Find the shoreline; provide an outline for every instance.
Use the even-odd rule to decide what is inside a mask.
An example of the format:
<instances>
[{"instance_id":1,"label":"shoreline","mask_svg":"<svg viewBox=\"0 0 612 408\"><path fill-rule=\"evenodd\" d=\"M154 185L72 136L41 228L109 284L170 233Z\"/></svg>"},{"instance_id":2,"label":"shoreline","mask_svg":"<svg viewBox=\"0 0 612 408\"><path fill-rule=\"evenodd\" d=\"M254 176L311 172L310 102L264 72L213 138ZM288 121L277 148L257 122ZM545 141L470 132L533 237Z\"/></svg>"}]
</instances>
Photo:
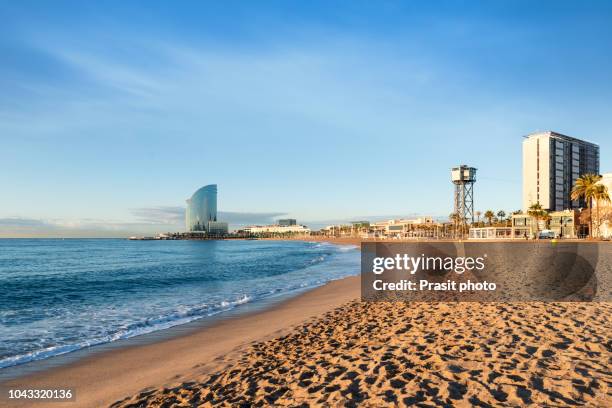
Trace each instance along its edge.
<instances>
[{"instance_id":1,"label":"shoreline","mask_svg":"<svg viewBox=\"0 0 612 408\"><path fill-rule=\"evenodd\" d=\"M186 321L175 324L171 324L166 327L155 328L149 331L109 341L98 342L90 345L55 354L49 354L42 358L34 358L12 365L0 367L0 385L5 382L75 363L84 358L118 349L125 347L137 346L165 340L177 336L182 336L215 324L218 320L256 313L271 308L277 307L285 301L316 289L342 277L333 277L328 280L306 286L293 288L289 290L260 297L248 302L243 303ZM355 275L360 274L357 269ZM0 393L0 402L2 397Z\"/></svg>"},{"instance_id":2,"label":"shoreline","mask_svg":"<svg viewBox=\"0 0 612 408\"><path fill-rule=\"evenodd\" d=\"M517 396L512 397L515 385L498 385L505 390L488 395L487 387L497 381L497 377L485 379L465 378L459 366L465 357L471 366L469 372L476 372L489 355L458 354L456 363L448 364L439 350L448 346L443 342L429 351L429 342L421 341L439 328L422 319L424 310L448 331L457 330L456 339L465 331L485 333L489 328L485 323L502 313L505 317L495 322L496 329L519 334L524 339L526 352L519 353L517 359L525 358L524 365L534 367L551 362L566 365L578 358L593 358L581 346L585 335L582 331L588 314L599 317L595 330L609 328L610 304L548 304L556 312L548 316L546 304L484 305L481 309L470 304L422 304L414 309L391 304L389 310L382 304L364 304L357 301L360 297L360 276L351 276L333 281L261 307L251 304L257 310L238 313L198 327L188 327L190 323L158 331L159 339L143 344L125 345L90 355L67 364L6 381L0 381L0 389L15 388L71 387L76 391L76 400L67 402L7 402L2 395L0 402L8 407L47 406L51 407L130 406L159 406L168 401L186 395L184 401L203 403L204 393L215 401L238 402L224 399L224 395L243 398L246 390L234 385L234 371L240 384L257 382L261 388L275 388L268 383L269 374L262 379L249 368L262 361L266 367L275 367L277 362L289 368L301 363L292 361L297 354L286 354L285 348L313 353L323 359L335 353L328 344L339 342L344 355L359 359L355 346L385 350L385 340L370 342L363 335L363 327L374 325L374 334L379 333L386 339L395 336L392 322L415 320L409 332L398 332L427 356L433 356L435 366L445 374L443 379L456 378L448 384L448 398L454 399L456 384L472 384L467 388L478 390L477 401L502 402L495 397L511 394L510 400L516 403L541 402L554 403L540 387L537 378L530 380L537 385L517 385ZM281 404L332 402L339 403L345 399L359 401L364 389L351 396L332 391L306 393L300 387L312 381L301 381L302 376L311 374L296 369L299 375L287 377L282 373L270 374L290 387L291 399L274 401ZM546 319L532 326L547 333L543 341L531 339L530 329L523 332L515 314L525 314L530 319ZM506 355L501 353L490 373L500 372L512 380L524 377L524 371L511 370L505 373ZM359 245L363 241L357 238L321 239L304 238L298 240L343 245ZM572 339L572 355L561 351L555 358L549 352L563 343L564 336ZM603 334L599 333L586 347L601 356L606 353L602 345ZM401 395L394 387L398 384L407 387L405 379L390 379L384 395ZM420 376L429 384L439 381L430 368L410 374ZM559 393L572 402L571 386L559 382ZM318 360L309 362L320 373L333 374L332 366L319 366ZM497 334L493 333L480 335L483 351ZM514 348L514 337L504 335L503 347L508 351ZM373 374L370 367L357 377L368 384ZM386 405L395 401L370 395L370 402ZM541 374L546 380L555 384L558 373L545 371ZM580 314L580 325L574 325L567 319L574 313ZM534 399L522 398L523 389L533 393ZM550 318L562 330L548 332L551 325ZM376 363L376 358L366 359L359 367ZM302 344L311 331L319 334ZM329 334L340 327L340 338ZM164 338L164 334L176 329L180 332ZM356 364L349 364L347 369L359 371ZM448 316L454 316L455 324L448 325ZM322 375L313 381L329 381ZM580 391L580 400L590 398ZM267 396L246 397L250 401ZM531 355L534 348L543 355ZM268 355L260 360L261 349ZM487 384L484 390L478 388L483 382ZM479 325L474 326L472 320L475 316ZM562 372L565 377L576 373ZM404 343L393 340L397 347ZM411 363L419 367L419 359ZM413 401L409 395L404 401Z\"/></svg>"},{"instance_id":3,"label":"shoreline","mask_svg":"<svg viewBox=\"0 0 612 408\"><path fill-rule=\"evenodd\" d=\"M352 276L334 279L319 285L300 288L258 299L254 302L243 303L217 313L167 327L112 341L95 344L64 353L52 355L42 359L34 359L15 365L0 368L0 385L4 382L20 379L34 374L47 371L72 364L86 358L128 347L147 345L181 336L187 335L214 325L223 320L249 316L282 305L283 303L317 289L337 280L345 279Z\"/></svg>"},{"instance_id":4,"label":"shoreline","mask_svg":"<svg viewBox=\"0 0 612 408\"><path fill-rule=\"evenodd\" d=\"M147 388L166 386L219 369L235 360L245 346L290 332L295 327L334 309L360 296L360 276L351 276L329 282L255 311L238 314L219 319L201 327L183 329L184 333L166 336L162 333L169 329L159 331L161 339L139 344L118 346L86 356L65 364L0 382L0 389L15 388L73 388L76 394L76 401L35 402L36 406L75 407L107 406L121 399L138 393ZM26 401L7 401L4 394L0 399L7 407L26 407L32 405Z\"/></svg>"}]
</instances>

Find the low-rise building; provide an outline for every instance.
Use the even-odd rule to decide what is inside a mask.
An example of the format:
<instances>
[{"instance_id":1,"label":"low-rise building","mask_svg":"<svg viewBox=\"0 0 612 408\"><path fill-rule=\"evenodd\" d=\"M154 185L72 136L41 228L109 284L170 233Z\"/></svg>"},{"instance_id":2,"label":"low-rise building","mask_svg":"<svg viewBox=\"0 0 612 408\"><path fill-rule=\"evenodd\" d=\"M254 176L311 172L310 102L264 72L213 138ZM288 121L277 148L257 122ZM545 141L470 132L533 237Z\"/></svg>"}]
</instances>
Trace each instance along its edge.
<instances>
[{"instance_id":1,"label":"low-rise building","mask_svg":"<svg viewBox=\"0 0 612 408\"><path fill-rule=\"evenodd\" d=\"M386 237L404 238L417 237L436 237L437 235L439 224L435 223L432 217L421 217L413 219L395 219L384 221L374 223L370 225L371 232Z\"/></svg>"},{"instance_id":2,"label":"low-rise building","mask_svg":"<svg viewBox=\"0 0 612 408\"><path fill-rule=\"evenodd\" d=\"M546 218L540 219L536 222L536 218L528 214L522 213L512 214L512 227L495 227L469 228L469 239L518 239L535 238L539 232L546 231L551 231L556 238L562 238L571 239L580 237L579 231L580 223L579 217L580 213L576 210L559 211L550 212Z\"/></svg>"},{"instance_id":3,"label":"low-rise building","mask_svg":"<svg viewBox=\"0 0 612 408\"><path fill-rule=\"evenodd\" d=\"M413 219L396 219L371 223L365 220L353 221L349 224L330 225L323 228L321 232L324 236L347 237L357 237L370 239L375 238L384 238L437 237L438 230L441 229L441 224L436 223L432 217L421 217Z\"/></svg>"},{"instance_id":4,"label":"low-rise building","mask_svg":"<svg viewBox=\"0 0 612 408\"><path fill-rule=\"evenodd\" d=\"M576 210L566 210L564 211L557 211L549 213L549 222L548 229L554 231L556 237L563 238L578 238L579 212Z\"/></svg>"},{"instance_id":5,"label":"low-rise building","mask_svg":"<svg viewBox=\"0 0 612 408\"><path fill-rule=\"evenodd\" d=\"M288 218L289 219L279 219L278 221L278 225L283 226L293 226L297 225L297 220Z\"/></svg>"},{"instance_id":6,"label":"low-rise building","mask_svg":"<svg viewBox=\"0 0 612 408\"><path fill-rule=\"evenodd\" d=\"M513 238L520 237L526 238L531 238L535 235L536 229L536 225L535 218L525 213L519 213L517 214L513 214L511 218L513 231ZM541 229L544 229L544 225L540 224Z\"/></svg>"},{"instance_id":7,"label":"low-rise building","mask_svg":"<svg viewBox=\"0 0 612 408\"><path fill-rule=\"evenodd\" d=\"M515 232L513 228L509 227L473 227L469 229L469 239L502 239L521 238L525 238L519 235L515 236ZM518 231L516 233L520 235L521 231Z\"/></svg>"},{"instance_id":8,"label":"low-rise building","mask_svg":"<svg viewBox=\"0 0 612 408\"><path fill-rule=\"evenodd\" d=\"M293 234L310 235L310 229L305 226L301 225L269 225L265 226L249 226L242 229L241 231L247 233L255 235L268 234Z\"/></svg>"},{"instance_id":9,"label":"low-rise building","mask_svg":"<svg viewBox=\"0 0 612 408\"><path fill-rule=\"evenodd\" d=\"M209 235L224 235L228 234L228 223L226 222L214 221L209 221L208 224L208 229L207 231Z\"/></svg>"}]
</instances>

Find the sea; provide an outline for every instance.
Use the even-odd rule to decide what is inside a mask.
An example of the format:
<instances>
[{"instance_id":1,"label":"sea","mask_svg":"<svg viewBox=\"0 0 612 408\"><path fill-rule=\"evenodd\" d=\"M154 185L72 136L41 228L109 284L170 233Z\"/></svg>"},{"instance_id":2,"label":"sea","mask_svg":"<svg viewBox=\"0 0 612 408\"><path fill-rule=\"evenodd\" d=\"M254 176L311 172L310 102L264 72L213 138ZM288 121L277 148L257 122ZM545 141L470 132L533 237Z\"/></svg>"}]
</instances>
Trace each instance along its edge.
<instances>
[{"instance_id":1,"label":"sea","mask_svg":"<svg viewBox=\"0 0 612 408\"><path fill-rule=\"evenodd\" d=\"M253 304L278 296L291 296L333 280L359 274L359 253L354 246L316 242L251 240L203 241L188 240L166 241L130 241L123 239L0 239L0 369L44 359L165 329L197 320L218 318L229 312L238 313L242 305Z\"/></svg>"}]
</instances>

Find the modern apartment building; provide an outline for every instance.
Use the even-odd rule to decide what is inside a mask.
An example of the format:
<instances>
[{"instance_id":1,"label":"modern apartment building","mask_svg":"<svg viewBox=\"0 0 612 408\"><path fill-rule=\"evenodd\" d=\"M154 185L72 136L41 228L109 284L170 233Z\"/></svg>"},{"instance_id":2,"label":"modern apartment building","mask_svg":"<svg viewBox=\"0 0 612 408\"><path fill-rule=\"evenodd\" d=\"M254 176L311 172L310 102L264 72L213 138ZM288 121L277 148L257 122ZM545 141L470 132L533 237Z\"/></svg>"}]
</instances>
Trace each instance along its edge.
<instances>
[{"instance_id":1,"label":"modern apartment building","mask_svg":"<svg viewBox=\"0 0 612 408\"><path fill-rule=\"evenodd\" d=\"M523 142L523 211L527 211L532 204L539 203L545 210L554 211L584 207L584 203L571 200L570 195L577 178L588 173L599 174L599 146L595 144L550 131L536 133L526 136Z\"/></svg>"}]
</instances>

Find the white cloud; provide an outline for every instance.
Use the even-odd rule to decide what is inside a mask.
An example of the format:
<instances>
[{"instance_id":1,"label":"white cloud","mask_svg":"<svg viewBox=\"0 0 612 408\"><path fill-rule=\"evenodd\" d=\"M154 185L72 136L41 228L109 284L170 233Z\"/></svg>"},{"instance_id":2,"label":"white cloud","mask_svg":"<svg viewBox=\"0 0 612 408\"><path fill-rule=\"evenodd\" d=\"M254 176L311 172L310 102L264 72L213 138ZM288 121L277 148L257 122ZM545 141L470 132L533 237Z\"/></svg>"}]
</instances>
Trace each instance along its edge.
<instances>
[{"instance_id":1,"label":"white cloud","mask_svg":"<svg viewBox=\"0 0 612 408\"><path fill-rule=\"evenodd\" d=\"M78 219L45 219L21 217L8 217L0 218L0 237L34 237L38 236L53 237L125 237L133 235L152 235L165 232L176 232L184 230L184 207L158 206L156 207L131 209L131 212L135 219L130 221L95 219L88 218ZM248 212L227 212L219 211L218 216L219 220L228 222L231 228L238 228L242 226L253 224L270 224L287 213L279 212L258 213Z\"/></svg>"}]
</instances>

